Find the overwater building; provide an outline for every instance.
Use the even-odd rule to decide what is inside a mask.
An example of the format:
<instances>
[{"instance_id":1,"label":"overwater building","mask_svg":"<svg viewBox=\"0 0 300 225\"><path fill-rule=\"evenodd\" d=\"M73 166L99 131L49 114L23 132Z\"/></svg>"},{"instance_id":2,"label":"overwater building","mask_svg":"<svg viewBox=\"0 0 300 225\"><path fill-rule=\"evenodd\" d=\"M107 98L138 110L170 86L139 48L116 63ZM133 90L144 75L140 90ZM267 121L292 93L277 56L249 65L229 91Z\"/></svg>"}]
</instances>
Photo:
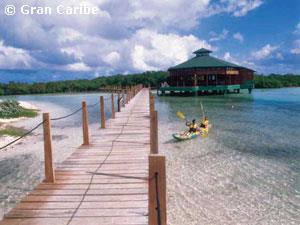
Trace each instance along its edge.
<instances>
[{"instance_id":1,"label":"overwater building","mask_svg":"<svg viewBox=\"0 0 300 225\"><path fill-rule=\"evenodd\" d=\"M195 57L188 60L187 61L168 69L169 75L167 78L167 82L163 83L158 89L158 93L163 95L167 93L174 94L178 93L185 94L198 94L217 93L222 94L234 92L239 93L241 89L248 89L250 94L254 85L253 78L254 70L250 69L210 56L212 51L202 48L194 52Z\"/></svg>"}]
</instances>

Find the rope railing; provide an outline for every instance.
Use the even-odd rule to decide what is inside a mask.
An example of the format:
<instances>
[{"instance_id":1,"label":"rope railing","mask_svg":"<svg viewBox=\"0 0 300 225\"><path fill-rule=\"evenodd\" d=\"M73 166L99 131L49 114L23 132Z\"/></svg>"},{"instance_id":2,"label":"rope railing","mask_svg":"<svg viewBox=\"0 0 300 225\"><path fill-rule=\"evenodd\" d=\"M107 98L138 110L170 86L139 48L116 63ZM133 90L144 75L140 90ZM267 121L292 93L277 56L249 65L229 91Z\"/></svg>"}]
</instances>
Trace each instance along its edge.
<instances>
[{"instance_id":1,"label":"rope railing","mask_svg":"<svg viewBox=\"0 0 300 225\"><path fill-rule=\"evenodd\" d=\"M100 101L93 104L87 105L85 101L82 102L82 106L69 114L60 117L56 117L51 119L49 113L42 113L42 122L39 123L27 132L9 143L4 145L5 146L0 147L0 150L5 150L10 146L31 134L41 126L43 125L44 150L44 158L45 174L45 178L43 182L48 183L55 183L55 170L54 168L52 142L51 121L59 121L65 119L74 115L82 111L83 142L82 146L87 146L90 144L89 139L89 130L88 113L88 109L96 106L100 104L101 126L103 128L105 128L105 112L104 108L105 106L104 101L109 99L111 97L111 108L112 112L111 116L113 120L115 118L114 111L114 98L116 97L112 93L111 96L100 96ZM122 100L123 104L119 107L124 107L125 103L124 99L126 95L126 104L141 90L141 86L132 88L122 92Z\"/></svg>"},{"instance_id":2,"label":"rope railing","mask_svg":"<svg viewBox=\"0 0 300 225\"><path fill-rule=\"evenodd\" d=\"M14 140L7 144L1 147L0 146L0 150L2 150L10 146L20 140L24 138L32 133L41 126L44 122L45 121L43 121L27 132ZM65 116L53 118L52 117L51 121L56 121L60 120L65 119L72 116L76 114L82 110L82 107L80 107L80 108L69 114ZM93 107L99 104L100 103L94 103L96 104L88 105L88 107Z\"/></svg>"},{"instance_id":3,"label":"rope railing","mask_svg":"<svg viewBox=\"0 0 300 225\"><path fill-rule=\"evenodd\" d=\"M44 121L38 124L33 128L21 136L17 138L9 143L1 147L0 146L0 150L2 150L10 146L20 140L24 138L40 127L44 122Z\"/></svg>"},{"instance_id":4,"label":"rope railing","mask_svg":"<svg viewBox=\"0 0 300 225\"><path fill-rule=\"evenodd\" d=\"M131 179L137 179L146 181L149 185L149 191L148 189L149 198L148 213L149 224L154 225L167 225L166 204L166 181L165 160L165 156L159 155L158 152L157 117L157 113L155 109L153 96L150 95L150 125L150 143L151 149L149 157L149 173L147 177L130 176L126 174L120 174L100 173L98 169L92 172L86 171L94 176L100 175ZM55 172L52 153L51 121L59 121L70 117L82 111L83 141L82 146L89 146L89 135L88 108L94 107L100 104L100 111L101 127L105 129L105 121L104 100L111 98L111 109L114 113L114 100L116 95L112 93L110 96L100 97L100 101L93 104L87 105L85 101L82 102L82 106L74 111L67 115L50 119L49 113L43 113L43 121L21 136L13 141L0 148L0 150L5 149L30 134L43 125L44 137L45 169L45 178L44 182L49 183L55 183ZM118 111L120 112L122 107L129 103L132 98L142 89L142 86L136 86L136 87L124 90L120 93L117 96ZM112 149L104 161L99 165L99 169L103 165L110 154ZM117 141L117 137L113 142L113 144ZM112 119L115 118L112 112ZM133 113L131 109L130 114ZM68 223L72 221L71 219Z\"/></svg>"},{"instance_id":5,"label":"rope railing","mask_svg":"<svg viewBox=\"0 0 300 225\"><path fill-rule=\"evenodd\" d=\"M51 121L56 121L60 120L65 119L72 116L76 114L83 109L82 108L81 106L80 108L69 114L65 116L54 118L51 119Z\"/></svg>"},{"instance_id":6,"label":"rope railing","mask_svg":"<svg viewBox=\"0 0 300 225\"><path fill-rule=\"evenodd\" d=\"M7 144L3 145L5 146L0 147L0 150L3 150L12 145L20 140L24 138L32 133L42 125L46 121L42 121L44 122L39 123L34 127L24 134L17 138ZM57 121L65 119L70 117L80 112L83 108L82 106L71 113L67 115L59 117L56 117L49 120L53 121ZM100 104L100 102L96 102L96 103L88 105L86 106L90 108L91 108L96 106ZM111 97L107 96L102 99L106 100L109 100L110 98ZM123 98L121 98L122 100L123 102ZM118 99L118 103L119 105L119 101Z\"/></svg>"}]
</instances>

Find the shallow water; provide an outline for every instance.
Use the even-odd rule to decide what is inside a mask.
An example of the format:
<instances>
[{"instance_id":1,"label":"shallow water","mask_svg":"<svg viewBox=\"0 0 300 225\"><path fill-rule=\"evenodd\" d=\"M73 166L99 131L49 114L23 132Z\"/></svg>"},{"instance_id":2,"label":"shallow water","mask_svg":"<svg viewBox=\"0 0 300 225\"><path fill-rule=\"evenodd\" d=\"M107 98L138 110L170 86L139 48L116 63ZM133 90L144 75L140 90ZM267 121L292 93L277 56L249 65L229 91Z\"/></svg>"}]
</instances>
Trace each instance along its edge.
<instances>
[{"instance_id":1,"label":"shallow water","mask_svg":"<svg viewBox=\"0 0 300 225\"><path fill-rule=\"evenodd\" d=\"M159 115L159 126L160 150L167 156L168 194L168 219L170 224L175 225L187 224L191 225L202 224L300 224L300 88L288 88L286 89L254 90L253 94L235 94L224 96L186 97L158 97L156 104ZM176 115L176 111L183 111L189 119L202 117L201 102L213 126L207 139L199 138L184 142L174 142L171 137L172 133L185 129L184 123L179 120Z\"/></svg>"},{"instance_id":2,"label":"shallow water","mask_svg":"<svg viewBox=\"0 0 300 225\"><path fill-rule=\"evenodd\" d=\"M15 99L21 101L28 101L34 104L45 103L54 105L58 107L64 107L64 113L70 113L80 108L82 101L86 101L87 105L91 105L88 109L90 117L89 118L90 123L94 123L99 122L99 109L100 95L104 96L105 102L105 107L106 117L109 117L111 112L111 95L106 93L82 93L78 94L54 94L34 95L12 96L4 96L0 98L1 99ZM81 126L81 113L79 112L73 116L60 121L58 126L62 127L62 126L66 127ZM54 111L50 116L51 118L63 116L62 112L58 111ZM117 104L117 95L115 95L115 107ZM93 107L92 106L94 103L98 103L99 104Z\"/></svg>"},{"instance_id":3,"label":"shallow water","mask_svg":"<svg viewBox=\"0 0 300 225\"><path fill-rule=\"evenodd\" d=\"M11 148L8 148L7 151L0 151L0 221L4 213L6 213L19 201L38 184L41 182L44 176L44 167L43 138L42 127L33 132L33 134L20 141ZM92 94L76 94L54 95L47 95L9 96L2 97L2 99L13 98L22 101L27 101L41 109L41 112L49 112L51 118L64 116L81 107L81 101L85 100L89 106L99 102L99 96L102 95L105 97L105 106L106 118L109 118L111 114L111 101L109 94L101 93L94 93ZM82 116L80 111L77 114L65 119L57 121L52 121L53 149L55 165L57 166L78 147L82 144L82 130L81 126ZM89 122L91 125L90 132L98 128L100 124L100 109L99 104L88 108L89 114ZM29 130L42 121L41 114L38 117L19 121L12 124L18 127L23 127ZM5 145L0 142L0 146Z\"/></svg>"},{"instance_id":4,"label":"shallow water","mask_svg":"<svg viewBox=\"0 0 300 225\"><path fill-rule=\"evenodd\" d=\"M186 97L156 97L156 105L159 115L159 125L160 151L166 155L167 159L168 193L168 224L175 225L224 224L300 224L300 88L291 88L287 89L261 90L254 90L252 94L234 94L226 96ZM20 149L15 151L0 160L0 201L2 205L3 211L7 211L29 191L40 182L43 176L43 151L38 143L42 144L42 130L37 130L35 142L29 149L24 149L25 145L15 146ZM57 164L70 154L81 142L81 113L68 119L53 123L53 133L56 139L55 148L55 160ZM99 101L99 93L93 94L19 96L18 99L50 107L52 117L65 115L80 107L82 100L87 100L88 105ZM174 142L171 137L172 133L185 129L184 123L179 120L176 115L176 111L183 111L189 119L201 117L201 101L213 127L207 139L199 138L184 142ZM99 105L89 109L90 121L96 128L99 123ZM34 123L42 121L39 117L32 119L31 123L19 122L27 128L31 128ZM108 119L110 115L109 102L107 102L106 113ZM64 147L59 148L58 144Z\"/></svg>"}]
</instances>

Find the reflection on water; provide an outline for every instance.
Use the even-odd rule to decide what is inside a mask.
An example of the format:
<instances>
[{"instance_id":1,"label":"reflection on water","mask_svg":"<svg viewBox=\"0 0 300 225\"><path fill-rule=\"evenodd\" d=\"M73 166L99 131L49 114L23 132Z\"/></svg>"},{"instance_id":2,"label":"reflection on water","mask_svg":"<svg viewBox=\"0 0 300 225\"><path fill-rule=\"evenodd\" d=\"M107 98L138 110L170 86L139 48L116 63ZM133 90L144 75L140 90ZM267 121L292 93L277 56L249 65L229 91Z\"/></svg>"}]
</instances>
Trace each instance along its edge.
<instances>
[{"instance_id":1,"label":"reflection on water","mask_svg":"<svg viewBox=\"0 0 300 225\"><path fill-rule=\"evenodd\" d=\"M300 88L290 88L289 89L255 90L252 95L244 94L223 96L179 97L159 97L156 103L159 113L160 150L166 154L168 162L168 199L169 221L171 225L193 224L300 224L300 111ZM174 142L171 136L174 132L185 129L184 124L176 116L176 111L183 111L189 119L201 118L201 102L204 106L205 112L214 126L206 139L201 138L184 142Z\"/></svg>"}]
</instances>

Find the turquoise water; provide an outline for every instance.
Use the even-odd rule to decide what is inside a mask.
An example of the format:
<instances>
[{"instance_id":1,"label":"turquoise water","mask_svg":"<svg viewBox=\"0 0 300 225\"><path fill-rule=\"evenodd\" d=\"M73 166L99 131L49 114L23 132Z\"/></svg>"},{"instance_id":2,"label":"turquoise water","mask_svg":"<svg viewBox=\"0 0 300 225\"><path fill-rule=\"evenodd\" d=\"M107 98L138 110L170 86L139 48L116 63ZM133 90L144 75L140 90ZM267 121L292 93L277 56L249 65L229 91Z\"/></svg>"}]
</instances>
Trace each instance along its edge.
<instances>
[{"instance_id":1,"label":"turquoise water","mask_svg":"<svg viewBox=\"0 0 300 225\"><path fill-rule=\"evenodd\" d=\"M156 104L159 114L160 151L166 154L168 163L168 188L169 218L170 224L284 224L300 224L300 88L288 88L284 89L255 90L252 94L236 94L221 96L189 97L158 97ZM172 133L185 129L184 123L177 118L176 111L183 111L189 119L202 117L201 104L203 104L206 114L213 125L209 137L183 142L174 142L171 137Z\"/></svg>"},{"instance_id":2,"label":"turquoise water","mask_svg":"<svg viewBox=\"0 0 300 225\"><path fill-rule=\"evenodd\" d=\"M105 104L105 108L106 118L109 118L111 114L111 95L106 93L80 93L78 94L56 94L34 95L12 96L4 96L0 98L1 99L15 99L19 101L27 101L34 104L45 103L64 108L65 110L64 114L60 113L56 113L52 114L52 118L66 115L80 108L82 101L86 101L87 105L91 105L88 107L89 115L89 123L99 123L100 106L99 105L100 100L100 96L104 96ZM65 119L58 122L54 122L54 126L65 127L71 127L75 126L77 127L81 126L81 111L73 116ZM115 95L115 106L117 110L117 95ZM98 105L92 107L92 105L98 102Z\"/></svg>"},{"instance_id":3,"label":"turquoise water","mask_svg":"<svg viewBox=\"0 0 300 225\"><path fill-rule=\"evenodd\" d=\"M300 224L300 88L254 90L252 94L234 94L222 96L182 97L156 97L156 106L158 110L159 124L160 151L167 156L168 194L168 220L170 225L229 224ZM9 156L0 161L0 183L1 190L0 201L7 209L14 205L22 196L41 180L43 172L42 154L38 161L32 152L25 154ZM208 138L199 138L184 142L174 142L171 134L185 129L184 123L177 118L176 111L183 111L189 119L202 117L201 102L206 113L213 125ZM85 99L89 105L99 101L99 93L93 94L17 96L18 100L45 103L49 103L66 109L63 114L69 113L81 106L81 101ZM61 135L65 127L70 128L75 127L81 131L81 112L66 120L53 122L54 132ZM99 123L99 105L89 109L90 123ZM110 115L110 102L107 101L106 113L108 119ZM61 116L60 113L52 116ZM79 140L82 134L79 132Z\"/></svg>"}]
</instances>

